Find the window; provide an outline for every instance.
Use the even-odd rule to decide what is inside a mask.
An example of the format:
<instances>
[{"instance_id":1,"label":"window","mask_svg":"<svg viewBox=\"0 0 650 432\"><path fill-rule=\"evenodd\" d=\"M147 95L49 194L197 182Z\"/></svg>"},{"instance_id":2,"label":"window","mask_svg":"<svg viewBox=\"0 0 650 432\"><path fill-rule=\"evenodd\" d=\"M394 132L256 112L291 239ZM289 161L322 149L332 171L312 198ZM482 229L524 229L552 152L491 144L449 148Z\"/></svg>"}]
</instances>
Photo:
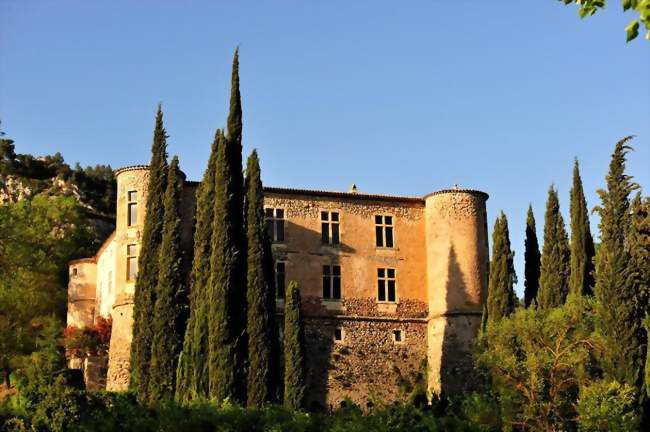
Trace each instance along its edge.
<instances>
[{"instance_id":1,"label":"window","mask_svg":"<svg viewBox=\"0 0 650 432\"><path fill-rule=\"evenodd\" d=\"M337 342L342 342L344 338L344 330L341 328L335 328L334 331L334 341Z\"/></svg>"},{"instance_id":2,"label":"window","mask_svg":"<svg viewBox=\"0 0 650 432\"><path fill-rule=\"evenodd\" d=\"M322 244L338 245L340 242L339 215L338 212L321 211Z\"/></svg>"},{"instance_id":3,"label":"window","mask_svg":"<svg viewBox=\"0 0 650 432\"><path fill-rule=\"evenodd\" d=\"M127 280L131 281L135 280L138 270L138 259L137 255L138 251L138 246L135 244L127 245Z\"/></svg>"},{"instance_id":4,"label":"window","mask_svg":"<svg viewBox=\"0 0 650 432\"><path fill-rule=\"evenodd\" d=\"M77 276L78 274L78 270L75 266L72 270L72 276Z\"/></svg>"},{"instance_id":5,"label":"window","mask_svg":"<svg viewBox=\"0 0 650 432\"><path fill-rule=\"evenodd\" d=\"M377 270L378 280L378 296L377 298L379 302L396 302L396 280L395 269L391 268L380 268Z\"/></svg>"},{"instance_id":6,"label":"window","mask_svg":"<svg viewBox=\"0 0 650 432\"><path fill-rule=\"evenodd\" d=\"M133 226L137 224L137 191L129 191L127 194L127 226Z\"/></svg>"},{"instance_id":7,"label":"window","mask_svg":"<svg viewBox=\"0 0 650 432\"><path fill-rule=\"evenodd\" d=\"M376 242L376 247L384 247L391 248L394 246L393 229L393 217L386 215L376 215L375 218Z\"/></svg>"},{"instance_id":8,"label":"window","mask_svg":"<svg viewBox=\"0 0 650 432\"><path fill-rule=\"evenodd\" d=\"M285 262L277 262L275 266L275 280L276 292L277 298L283 299L285 296Z\"/></svg>"},{"instance_id":9,"label":"window","mask_svg":"<svg viewBox=\"0 0 650 432\"><path fill-rule=\"evenodd\" d=\"M324 265L323 268L323 298L326 299L341 300L341 269L339 265Z\"/></svg>"},{"instance_id":10,"label":"window","mask_svg":"<svg viewBox=\"0 0 650 432\"><path fill-rule=\"evenodd\" d=\"M284 213L284 209L280 209L266 208L265 212L267 231L269 238L272 242L284 242L284 232L285 224Z\"/></svg>"},{"instance_id":11,"label":"window","mask_svg":"<svg viewBox=\"0 0 650 432\"><path fill-rule=\"evenodd\" d=\"M394 329L392 333L393 337L393 341L396 343L400 343L404 342L404 335L402 330L400 329Z\"/></svg>"}]
</instances>

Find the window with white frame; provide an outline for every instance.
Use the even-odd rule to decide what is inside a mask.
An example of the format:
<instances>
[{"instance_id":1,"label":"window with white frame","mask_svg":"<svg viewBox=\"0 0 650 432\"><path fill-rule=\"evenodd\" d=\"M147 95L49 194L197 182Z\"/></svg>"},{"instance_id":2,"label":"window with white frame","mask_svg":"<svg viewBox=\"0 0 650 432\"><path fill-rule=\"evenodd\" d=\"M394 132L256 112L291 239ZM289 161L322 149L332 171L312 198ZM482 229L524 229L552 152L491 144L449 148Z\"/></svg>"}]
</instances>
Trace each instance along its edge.
<instances>
[{"instance_id":1,"label":"window with white frame","mask_svg":"<svg viewBox=\"0 0 650 432\"><path fill-rule=\"evenodd\" d=\"M378 302L396 302L397 297L396 294L396 272L394 268L377 268L377 285L378 289L377 298Z\"/></svg>"},{"instance_id":2,"label":"window with white frame","mask_svg":"<svg viewBox=\"0 0 650 432\"><path fill-rule=\"evenodd\" d=\"M340 244L340 224L339 213L330 211L321 211L321 221L322 243L325 244L336 245Z\"/></svg>"},{"instance_id":3,"label":"window with white frame","mask_svg":"<svg viewBox=\"0 0 650 432\"><path fill-rule=\"evenodd\" d=\"M284 242L285 218L284 209L278 208L266 208L265 213L267 232L270 240L275 243L279 243Z\"/></svg>"},{"instance_id":4,"label":"window with white frame","mask_svg":"<svg viewBox=\"0 0 650 432\"><path fill-rule=\"evenodd\" d=\"M323 290L323 298L330 300L341 300L341 269L340 265L324 265L323 268L322 284Z\"/></svg>"},{"instance_id":5,"label":"window with white frame","mask_svg":"<svg viewBox=\"0 0 650 432\"><path fill-rule=\"evenodd\" d=\"M394 329L392 332L393 341L396 343L403 343L405 338L405 336L403 330L399 329Z\"/></svg>"},{"instance_id":6,"label":"window with white frame","mask_svg":"<svg viewBox=\"0 0 650 432\"><path fill-rule=\"evenodd\" d=\"M394 248L393 221L393 216L387 215L375 215L375 222L376 246L379 247Z\"/></svg>"}]
</instances>

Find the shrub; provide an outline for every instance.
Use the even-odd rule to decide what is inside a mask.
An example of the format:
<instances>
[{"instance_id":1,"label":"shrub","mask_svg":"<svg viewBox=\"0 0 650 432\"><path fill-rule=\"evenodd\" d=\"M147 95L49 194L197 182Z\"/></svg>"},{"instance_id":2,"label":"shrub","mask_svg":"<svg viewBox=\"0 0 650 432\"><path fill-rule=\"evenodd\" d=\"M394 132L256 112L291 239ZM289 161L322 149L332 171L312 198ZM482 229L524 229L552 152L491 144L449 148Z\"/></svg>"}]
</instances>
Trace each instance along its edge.
<instances>
[{"instance_id":1,"label":"shrub","mask_svg":"<svg viewBox=\"0 0 650 432\"><path fill-rule=\"evenodd\" d=\"M634 388L626 384L621 384L616 381L601 380L581 389L580 396L576 407L578 414L578 425L580 431L591 432L602 431L625 432L638 430L638 418L634 410L636 397Z\"/></svg>"}]
</instances>

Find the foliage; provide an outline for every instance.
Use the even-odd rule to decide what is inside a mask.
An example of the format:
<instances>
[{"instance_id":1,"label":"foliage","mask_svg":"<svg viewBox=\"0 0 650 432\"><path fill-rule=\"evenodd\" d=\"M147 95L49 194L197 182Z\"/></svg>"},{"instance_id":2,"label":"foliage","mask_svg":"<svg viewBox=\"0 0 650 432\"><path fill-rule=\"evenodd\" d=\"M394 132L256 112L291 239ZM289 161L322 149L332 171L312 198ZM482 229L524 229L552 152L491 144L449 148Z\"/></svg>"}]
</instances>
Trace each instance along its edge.
<instances>
[{"instance_id":1,"label":"foliage","mask_svg":"<svg viewBox=\"0 0 650 432\"><path fill-rule=\"evenodd\" d=\"M26 183L36 192L44 192L52 186L52 180L57 179L68 181L77 187L81 194L83 203L88 205L94 210L102 214L115 216L116 184L112 168L107 165L99 165L83 168L77 163L73 169L66 163L60 153L41 157L36 157L29 154L19 154L15 152L15 145L13 140L0 138L0 178L15 177Z\"/></svg>"},{"instance_id":2,"label":"foliage","mask_svg":"<svg viewBox=\"0 0 650 432\"><path fill-rule=\"evenodd\" d=\"M541 264L540 260L541 256L539 249L539 245L536 230L536 224L531 204L529 205L526 224L525 251L525 279L524 304L528 308L536 299L539 287L540 268Z\"/></svg>"},{"instance_id":3,"label":"foliage","mask_svg":"<svg viewBox=\"0 0 650 432\"><path fill-rule=\"evenodd\" d=\"M208 333L209 397L219 401L227 399L241 401L245 400L246 384L244 369L246 354L246 264L245 234L243 216L243 192L241 126L241 103L239 91L238 53L235 52L232 70L231 96L227 135L218 147L217 169L215 179L216 186L213 215L213 230L210 265L210 291L208 297Z\"/></svg>"},{"instance_id":4,"label":"foliage","mask_svg":"<svg viewBox=\"0 0 650 432\"><path fill-rule=\"evenodd\" d=\"M552 185L549 189L545 216L544 237L541 260L540 284L537 301L540 308L550 308L560 306L566 299L568 292L569 266L569 245L564 223L560 210L557 192Z\"/></svg>"},{"instance_id":5,"label":"foliage","mask_svg":"<svg viewBox=\"0 0 650 432\"><path fill-rule=\"evenodd\" d=\"M221 130L217 129L214 139L207 167L197 192L197 201L196 222L194 234L194 250L192 266L190 277L189 315L182 355L179 364L176 389L178 402L187 402L199 398L206 398L208 394L208 318L207 314L208 286L210 275L210 262L213 227L212 223L214 206L216 168L218 152L218 148L223 139Z\"/></svg>"},{"instance_id":6,"label":"foliage","mask_svg":"<svg viewBox=\"0 0 650 432\"><path fill-rule=\"evenodd\" d=\"M248 406L261 406L273 400L277 392L278 381L279 357L278 337L275 319L275 294L273 276L273 257L265 223L263 190L257 153L254 149L248 160L246 174L246 215L248 250L247 263L247 304L248 364L247 401Z\"/></svg>"},{"instance_id":7,"label":"foliage","mask_svg":"<svg viewBox=\"0 0 650 432\"><path fill-rule=\"evenodd\" d=\"M645 316L647 305L644 293L638 291L636 274L628 245L630 224L631 224L629 195L637 186L625 172L626 155L631 148L626 144L632 137L626 137L618 142L614 151L606 179L607 189L598 191L602 204L596 208L601 218L599 226L601 241L600 249L596 259L596 275L595 296L597 300L598 329L605 341L605 350L602 363L606 374L619 382L635 386L640 384L645 352L645 334L642 327L642 320Z\"/></svg>"},{"instance_id":8,"label":"foliage","mask_svg":"<svg viewBox=\"0 0 650 432\"><path fill-rule=\"evenodd\" d=\"M593 272L594 266L593 261L595 253L593 240L590 229L587 206L579 171L579 167L577 158L574 163L573 178L573 185L571 190L570 209L571 232L570 255L570 268L569 291L579 295L587 295L592 294L593 286Z\"/></svg>"},{"instance_id":9,"label":"foliage","mask_svg":"<svg viewBox=\"0 0 650 432\"><path fill-rule=\"evenodd\" d=\"M485 348L476 354L477 366L485 372L497 401L503 422L513 427L536 430L564 430L575 418L575 402L581 385L590 383L593 378L591 373L596 366L592 358L600 352L600 344L594 333L594 317L592 301L588 298L571 296L564 306L552 309L520 308L513 315L496 323L489 323L481 337L487 339L489 348Z\"/></svg>"},{"instance_id":10,"label":"foliage","mask_svg":"<svg viewBox=\"0 0 650 432\"><path fill-rule=\"evenodd\" d=\"M639 22L643 23L646 29L646 39L650 40L650 0L621 0L622 7L624 11L632 9L639 14L639 18L631 21L626 28L626 41L628 42L636 38L638 35L640 25ZM594 15L598 10L606 8L606 0L560 0L566 5L574 3L578 6L578 11L580 18Z\"/></svg>"},{"instance_id":11,"label":"foliage","mask_svg":"<svg viewBox=\"0 0 650 432\"><path fill-rule=\"evenodd\" d=\"M488 321L495 321L508 316L514 311L517 304L517 298L515 294L513 286L516 281L516 276L513 263L514 253L511 249L508 226L508 222L505 215L502 211L500 215L496 220L493 232L492 253L492 261L490 262L489 283L487 303L487 315Z\"/></svg>"},{"instance_id":12,"label":"foliage","mask_svg":"<svg viewBox=\"0 0 650 432\"><path fill-rule=\"evenodd\" d=\"M284 320L284 357L285 361L284 380L284 403L285 407L293 409L300 409L304 407L305 399L305 374L304 331L301 312L301 308L300 293L297 282L291 281L287 287L285 297Z\"/></svg>"},{"instance_id":13,"label":"foliage","mask_svg":"<svg viewBox=\"0 0 650 432\"><path fill-rule=\"evenodd\" d=\"M184 282L183 253L181 246L181 194L183 181L178 166L178 159L175 155L169 167L166 190L164 197L164 219L162 241L159 253L159 270L153 314L153 337L151 349L151 370L149 376L149 400L153 402L166 398L173 398L175 391L175 379L179 356L182 349L187 313L187 294Z\"/></svg>"},{"instance_id":14,"label":"foliage","mask_svg":"<svg viewBox=\"0 0 650 432\"><path fill-rule=\"evenodd\" d=\"M577 423L580 431L589 432L609 431L616 432L629 432L639 430L638 417L635 412L635 389L631 386L613 381L601 380L581 389L580 394L576 408L578 415Z\"/></svg>"},{"instance_id":15,"label":"foliage","mask_svg":"<svg viewBox=\"0 0 650 432\"><path fill-rule=\"evenodd\" d=\"M67 326L63 332L63 344L66 350L67 357L73 357L82 358L91 355L107 355L109 346L112 326L112 320L109 316L108 320L98 315L95 319L95 323L91 326L87 326L80 328L73 326Z\"/></svg>"},{"instance_id":16,"label":"foliage","mask_svg":"<svg viewBox=\"0 0 650 432\"><path fill-rule=\"evenodd\" d=\"M23 367L25 357L36 349L36 339L46 317L53 315L61 319L65 316L67 288L67 272L69 260L85 254L94 248L94 234L86 216L78 202L70 197L45 196L38 194L33 199L0 206L0 363L7 380L12 369Z\"/></svg>"},{"instance_id":17,"label":"foliage","mask_svg":"<svg viewBox=\"0 0 650 432\"><path fill-rule=\"evenodd\" d=\"M167 135L163 125L163 113L159 104L156 117L152 149L152 156L149 168L149 182L147 191L146 213L138 262L138 270L134 300L133 335L130 360L131 374L129 386L145 401L148 397L148 378L150 371L151 346L153 338L153 324L150 316L155 304L155 291L157 286L159 273L159 252L162 239L164 212L163 204L167 181Z\"/></svg>"}]
</instances>

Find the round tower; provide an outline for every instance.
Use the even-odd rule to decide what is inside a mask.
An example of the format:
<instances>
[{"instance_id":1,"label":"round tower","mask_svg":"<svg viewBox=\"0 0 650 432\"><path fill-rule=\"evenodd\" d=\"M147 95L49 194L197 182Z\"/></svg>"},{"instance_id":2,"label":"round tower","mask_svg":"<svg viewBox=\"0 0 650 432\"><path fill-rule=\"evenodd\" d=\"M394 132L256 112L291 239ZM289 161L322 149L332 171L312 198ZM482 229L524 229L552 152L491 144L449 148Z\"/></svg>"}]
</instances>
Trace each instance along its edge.
<instances>
[{"instance_id":1,"label":"round tower","mask_svg":"<svg viewBox=\"0 0 650 432\"><path fill-rule=\"evenodd\" d=\"M92 326L94 321L96 302L96 274L97 266L94 258L82 258L69 263L68 305L67 312L67 325L82 328L86 326Z\"/></svg>"},{"instance_id":2,"label":"round tower","mask_svg":"<svg viewBox=\"0 0 650 432\"><path fill-rule=\"evenodd\" d=\"M429 311L428 331L429 391L437 393L458 390L469 384L467 374L471 369L471 352L472 344L480 326L483 305L487 296L488 264L487 222L486 209L487 193L464 189L451 189L438 191L425 196L425 223L427 274L427 287Z\"/></svg>"},{"instance_id":3,"label":"round tower","mask_svg":"<svg viewBox=\"0 0 650 432\"><path fill-rule=\"evenodd\" d=\"M139 165L121 168L115 171L117 187L116 223L115 234L115 281L116 297L112 313L113 322L109 354L109 358L106 389L114 391L127 390L129 381L129 367L133 322L133 297L135 289L135 277L137 273L138 258L142 233L145 217L147 189L148 185L148 167L144 165Z\"/></svg>"}]
</instances>

